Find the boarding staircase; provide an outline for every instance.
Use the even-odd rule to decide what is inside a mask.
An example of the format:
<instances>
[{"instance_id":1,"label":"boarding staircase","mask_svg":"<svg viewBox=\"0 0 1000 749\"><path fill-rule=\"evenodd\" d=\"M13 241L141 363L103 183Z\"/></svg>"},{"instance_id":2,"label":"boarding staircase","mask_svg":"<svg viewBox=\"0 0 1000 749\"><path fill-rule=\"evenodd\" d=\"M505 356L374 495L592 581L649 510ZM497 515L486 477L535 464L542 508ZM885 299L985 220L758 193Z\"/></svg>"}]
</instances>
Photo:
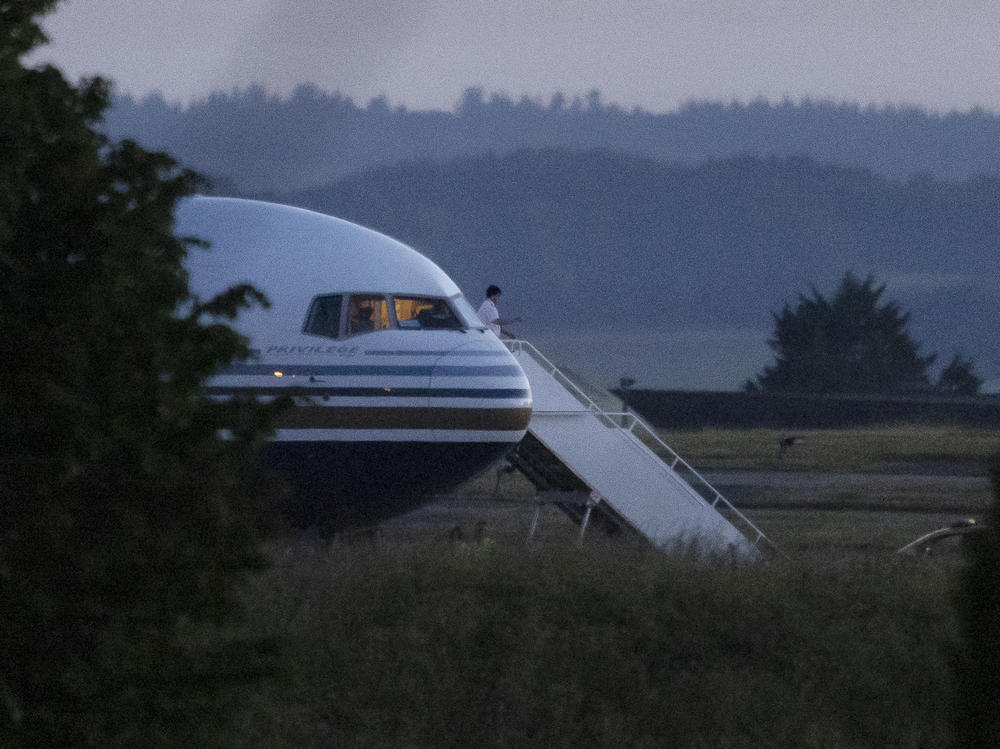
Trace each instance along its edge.
<instances>
[{"instance_id":1,"label":"boarding staircase","mask_svg":"<svg viewBox=\"0 0 1000 749\"><path fill-rule=\"evenodd\" d=\"M609 410L596 402L610 398L610 394L588 393L566 373L561 371L525 340L506 340L506 344L517 359L531 384L533 401L532 414L526 436L508 460L537 487L539 501L553 503L581 525L581 534L592 524L610 533L643 538L660 547L705 555L757 559L776 550L763 533L657 436L651 427L637 415L625 409Z\"/></svg>"}]
</instances>

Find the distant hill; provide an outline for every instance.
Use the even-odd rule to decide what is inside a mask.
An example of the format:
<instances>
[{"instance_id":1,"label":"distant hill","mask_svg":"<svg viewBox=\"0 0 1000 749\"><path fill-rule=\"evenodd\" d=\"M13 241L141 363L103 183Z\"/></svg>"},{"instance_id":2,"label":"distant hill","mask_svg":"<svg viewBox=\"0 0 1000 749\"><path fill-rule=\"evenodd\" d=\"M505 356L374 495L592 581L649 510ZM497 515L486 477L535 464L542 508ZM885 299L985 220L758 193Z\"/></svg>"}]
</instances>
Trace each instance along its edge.
<instances>
[{"instance_id":1,"label":"distant hill","mask_svg":"<svg viewBox=\"0 0 1000 749\"><path fill-rule=\"evenodd\" d=\"M971 355L985 381L1000 377L998 244L1000 240L1000 116L979 110L938 116L917 109L867 108L823 102L697 103L663 115L604 106L596 93L584 100L516 101L470 88L453 112L394 109L378 98L361 107L349 99L305 85L284 99L257 88L220 93L187 107L169 105L160 97L115 99L104 126L109 136L165 150L212 179L221 194L265 195L350 218L403 239L428 253L456 278L474 302L488 282L505 285L504 307L526 318L520 330L579 371L610 385L626 373L647 387L736 388L770 361L771 313L815 285L828 293L847 269L888 283L888 295L912 313L911 332L927 353Z\"/></svg>"},{"instance_id":2,"label":"distant hill","mask_svg":"<svg viewBox=\"0 0 1000 749\"><path fill-rule=\"evenodd\" d=\"M440 160L490 151L502 155L524 148L603 149L662 161L692 164L739 155L756 157L806 156L821 162L866 169L886 177L904 179L923 173L947 180L961 180L977 174L1000 174L1000 116L979 110L941 115L910 108L868 108L828 102L695 103L671 113L658 114L603 105L598 94L571 100L557 94L548 104L527 98L516 101L498 94L487 97L481 89L468 89L454 111L410 111L376 98L363 107L338 94L327 94L312 86L301 86L289 97L272 96L259 87L216 94L186 107L171 105L156 95L140 100L118 96L107 114L106 130L113 139L132 138L148 147L166 150L186 164L242 191L291 190L322 185L374 166L425 158Z\"/></svg>"},{"instance_id":3,"label":"distant hill","mask_svg":"<svg viewBox=\"0 0 1000 749\"><path fill-rule=\"evenodd\" d=\"M826 165L809 158L728 158L689 167L611 152L526 149L503 155L477 155L442 162L425 160L372 169L315 189L266 196L350 219L385 232L419 248L445 268L477 304L488 282L506 287L502 307L527 319L520 329L525 336L544 343L571 367L608 385L627 373L638 378L641 386L733 390L771 359L765 342L772 329L771 314L815 285L826 294L847 270L888 283L887 295L913 314L909 330L923 350L947 361L955 351L974 358L985 380L1000 372L1000 273L996 270L1000 229L1000 178L982 176L954 183L921 175L904 181L888 179L869 170Z\"/></svg>"}]
</instances>

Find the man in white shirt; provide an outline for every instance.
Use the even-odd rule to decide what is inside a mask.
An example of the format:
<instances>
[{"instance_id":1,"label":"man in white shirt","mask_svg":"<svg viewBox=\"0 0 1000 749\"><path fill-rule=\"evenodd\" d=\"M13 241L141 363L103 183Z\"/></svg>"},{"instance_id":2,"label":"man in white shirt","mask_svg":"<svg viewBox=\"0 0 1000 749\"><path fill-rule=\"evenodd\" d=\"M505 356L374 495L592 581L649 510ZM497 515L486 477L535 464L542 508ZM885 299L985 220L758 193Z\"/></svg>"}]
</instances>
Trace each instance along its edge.
<instances>
[{"instance_id":1,"label":"man in white shirt","mask_svg":"<svg viewBox=\"0 0 1000 749\"><path fill-rule=\"evenodd\" d=\"M514 338L512 334L503 329L504 325L521 321L520 317L508 319L502 319L498 311L497 302L502 292L498 286L490 285L486 292L486 298L477 310L478 315L483 323L496 335Z\"/></svg>"}]
</instances>

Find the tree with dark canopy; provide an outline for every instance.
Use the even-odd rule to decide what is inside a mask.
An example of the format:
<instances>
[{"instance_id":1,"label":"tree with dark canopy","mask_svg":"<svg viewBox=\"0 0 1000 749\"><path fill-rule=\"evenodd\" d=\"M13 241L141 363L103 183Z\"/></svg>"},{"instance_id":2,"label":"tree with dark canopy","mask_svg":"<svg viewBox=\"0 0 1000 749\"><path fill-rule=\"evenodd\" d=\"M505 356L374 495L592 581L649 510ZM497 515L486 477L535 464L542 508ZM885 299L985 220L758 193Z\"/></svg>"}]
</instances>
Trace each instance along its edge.
<instances>
[{"instance_id":1,"label":"tree with dark canopy","mask_svg":"<svg viewBox=\"0 0 1000 749\"><path fill-rule=\"evenodd\" d=\"M941 371L936 387L937 391L942 394L955 395L974 396L978 394L982 381L973 371L974 361L963 357L956 353L949 364Z\"/></svg>"},{"instance_id":2,"label":"tree with dark canopy","mask_svg":"<svg viewBox=\"0 0 1000 749\"><path fill-rule=\"evenodd\" d=\"M35 19L53 8L56 0L0 0L0 360L0 730L0 746L203 746L225 693L219 686L258 667L264 644L228 638L224 626L240 613L236 585L263 561L260 543L266 528L254 458L274 413L251 402L214 406L198 392L202 381L224 363L248 355L247 341L226 325L242 307L265 300L252 287L231 289L206 302L190 296L182 261L191 244L173 236L173 206L196 187L196 178L164 154L146 152L133 143L111 144L94 130L108 102L108 86L98 78L71 85L55 67L26 68L20 58L45 39ZM223 427L233 430L232 441L218 437Z\"/></svg>"},{"instance_id":3,"label":"tree with dark canopy","mask_svg":"<svg viewBox=\"0 0 1000 749\"><path fill-rule=\"evenodd\" d=\"M774 335L769 344L776 354L776 364L767 367L754 381L748 381L746 389L751 391L817 393L874 393L883 394L925 391L930 388L927 370L936 357L918 355L918 347L905 330L910 315L902 313L896 302L880 303L886 285L877 285L871 276L863 281L851 273L846 273L832 299L828 300L814 288L810 297L800 296L795 310L786 304L780 313L774 314L775 326Z\"/></svg>"}]
</instances>

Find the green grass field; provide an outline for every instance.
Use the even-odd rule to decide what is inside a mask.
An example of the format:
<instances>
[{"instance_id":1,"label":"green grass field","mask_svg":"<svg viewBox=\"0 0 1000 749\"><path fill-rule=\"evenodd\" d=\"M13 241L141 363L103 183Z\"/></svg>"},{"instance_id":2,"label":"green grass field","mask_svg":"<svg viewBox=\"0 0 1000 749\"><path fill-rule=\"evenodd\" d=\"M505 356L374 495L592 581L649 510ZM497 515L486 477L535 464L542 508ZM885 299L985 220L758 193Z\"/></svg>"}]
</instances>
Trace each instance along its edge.
<instances>
[{"instance_id":1,"label":"green grass field","mask_svg":"<svg viewBox=\"0 0 1000 749\"><path fill-rule=\"evenodd\" d=\"M989 460L1000 452L1000 431L954 426L900 424L858 429L805 430L782 431L769 429L729 430L711 429L671 432L662 430L659 435L689 463L698 468L813 470L842 473L895 471L902 472L970 471L984 473ZM779 438L794 437L798 441L780 455Z\"/></svg>"},{"instance_id":2,"label":"green grass field","mask_svg":"<svg viewBox=\"0 0 1000 749\"><path fill-rule=\"evenodd\" d=\"M545 508L534 541L525 540L533 508L530 487L515 476L504 477L497 492L493 473L469 482L456 496L378 533L325 541L307 534L277 541L270 552L275 564L248 588L247 635L273 635L282 643L274 676L242 693L232 728L219 745L295 747L922 747L948 745L953 692L950 659L958 643L953 597L962 555L954 552L911 558L892 553L904 542L954 517L958 505L985 508L992 497L986 482L958 502L939 496L940 471L984 476L990 455L999 451L996 433L902 426L859 431L810 432L777 464L775 432L694 432L667 435L667 441L694 466L855 474L899 470L927 476L880 500L851 482L838 506L819 499L781 503L779 496L749 515L788 555L754 566L697 562L590 534L579 544L577 528L553 508Z\"/></svg>"},{"instance_id":3,"label":"green grass field","mask_svg":"<svg viewBox=\"0 0 1000 749\"><path fill-rule=\"evenodd\" d=\"M231 737L237 746L549 747L772 746L835 747L939 746L948 742L949 653L957 637L950 602L953 566L887 558L862 564L781 564L716 568L654 553L597 545L528 551L486 546L355 548L309 546L276 550L277 564L251 591L254 631L274 634L284 643L278 675L247 697L245 711Z\"/></svg>"}]
</instances>

